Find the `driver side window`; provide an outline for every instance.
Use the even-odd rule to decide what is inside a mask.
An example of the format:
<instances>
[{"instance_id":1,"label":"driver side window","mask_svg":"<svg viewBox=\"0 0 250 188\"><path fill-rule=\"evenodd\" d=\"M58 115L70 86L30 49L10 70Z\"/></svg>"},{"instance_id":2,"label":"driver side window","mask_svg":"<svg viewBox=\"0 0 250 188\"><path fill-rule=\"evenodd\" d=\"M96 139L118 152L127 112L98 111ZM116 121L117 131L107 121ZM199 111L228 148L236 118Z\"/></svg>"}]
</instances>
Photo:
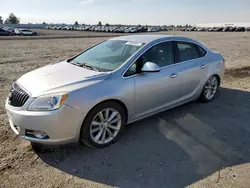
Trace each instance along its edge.
<instances>
[{"instance_id":1,"label":"driver side window","mask_svg":"<svg viewBox=\"0 0 250 188\"><path fill-rule=\"evenodd\" d=\"M150 62L157 64L160 67L164 67L170 65L174 63L174 58L173 47L172 42L164 42L154 46L148 50L142 55L138 58L136 62L132 65L124 75L125 77L132 76L132 75L140 73L142 68L145 63Z\"/></svg>"}]
</instances>

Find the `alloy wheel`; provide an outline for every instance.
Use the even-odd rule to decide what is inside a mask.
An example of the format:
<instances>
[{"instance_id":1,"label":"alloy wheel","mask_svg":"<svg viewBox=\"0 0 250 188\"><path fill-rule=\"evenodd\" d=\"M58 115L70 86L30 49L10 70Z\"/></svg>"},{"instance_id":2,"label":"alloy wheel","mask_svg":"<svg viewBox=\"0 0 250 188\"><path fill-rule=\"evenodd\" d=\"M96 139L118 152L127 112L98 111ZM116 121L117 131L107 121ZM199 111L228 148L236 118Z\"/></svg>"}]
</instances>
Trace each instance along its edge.
<instances>
[{"instance_id":1,"label":"alloy wheel","mask_svg":"<svg viewBox=\"0 0 250 188\"><path fill-rule=\"evenodd\" d=\"M213 76L209 78L205 86L205 92L204 90L205 97L209 100L213 98L216 93L216 92L218 88L218 81L216 77L214 76Z\"/></svg>"},{"instance_id":2,"label":"alloy wheel","mask_svg":"<svg viewBox=\"0 0 250 188\"><path fill-rule=\"evenodd\" d=\"M112 108L108 108L104 109L98 113L97 114L92 121L90 127L90 135L93 141L98 144L106 144L112 141L117 135L118 134L121 127L122 122L120 113L116 110Z\"/></svg>"}]
</instances>

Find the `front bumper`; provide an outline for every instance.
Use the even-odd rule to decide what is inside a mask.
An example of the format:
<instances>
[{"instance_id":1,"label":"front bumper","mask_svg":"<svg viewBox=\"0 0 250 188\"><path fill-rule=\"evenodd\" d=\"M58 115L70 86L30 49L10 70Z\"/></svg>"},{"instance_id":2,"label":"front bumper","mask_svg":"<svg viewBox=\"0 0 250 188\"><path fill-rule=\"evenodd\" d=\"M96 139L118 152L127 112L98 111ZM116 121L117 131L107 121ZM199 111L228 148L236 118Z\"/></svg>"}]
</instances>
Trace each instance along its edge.
<instances>
[{"instance_id":1,"label":"front bumper","mask_svg":"<svg viewBox=\"0 0 250 188\"><path fill-rule=\"evenodd\" d=\"M28 100L23 107L14 107L8 104L8 100L6 100L6 104L5 106L11 127L14 132L22 138L33 142L48 145L61 145L70 143L74 143L78 142L79 138L80 131L83 120L83 114L78 110L67 105L63 105L59 110L42 112L27 111L25 107L26 107ZM27 130L41 131L47 134L49 138L43 139L36 138L27 134Z\"/></svg>"}]
</instances>

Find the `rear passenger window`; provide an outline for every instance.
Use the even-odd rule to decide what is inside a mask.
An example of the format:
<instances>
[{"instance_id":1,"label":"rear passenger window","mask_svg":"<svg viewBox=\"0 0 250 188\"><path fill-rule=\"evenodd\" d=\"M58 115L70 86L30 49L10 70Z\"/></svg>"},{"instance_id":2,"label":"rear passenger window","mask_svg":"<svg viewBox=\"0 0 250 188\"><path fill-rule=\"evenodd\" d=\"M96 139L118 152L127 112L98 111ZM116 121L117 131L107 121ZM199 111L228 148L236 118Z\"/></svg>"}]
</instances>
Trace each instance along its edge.
<instances>
[{"instance_id":1,"label":"rear passenger window","mask_svg":"<svg viewBox=\"0 0 250 188\"><path fill-rule=\"evenodd\" d=\"M199 58L199 54L194 44L190 43L182 42L177 42L177 47L179 51L179 62L187 61L190 60L194 59Z\"/></svg>"},{"instance_id":2,"label":"rear passenger window","mask_svg":"<svg viewBox=\"0 0 250 188\"><path fill-rule=\"evenodd\" d=\"M200 57L204 57L207 53L207 51L198 45L196 45L199 52Z\"/></svg>"}]
</instances>

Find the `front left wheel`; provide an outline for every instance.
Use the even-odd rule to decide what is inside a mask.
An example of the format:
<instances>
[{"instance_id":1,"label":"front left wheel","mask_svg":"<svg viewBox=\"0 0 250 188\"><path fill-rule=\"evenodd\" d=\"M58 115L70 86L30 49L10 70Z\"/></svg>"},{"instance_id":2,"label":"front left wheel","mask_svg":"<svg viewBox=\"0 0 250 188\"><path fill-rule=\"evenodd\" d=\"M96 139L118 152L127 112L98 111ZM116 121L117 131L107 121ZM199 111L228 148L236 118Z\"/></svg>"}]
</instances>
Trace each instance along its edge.
<instances>
[{"instance_id":1,"label":"front left wheel","mask_svg":"<svg viewBox=\"0 0 250 188\"><path fill-rule=\"evenodd\" d=\"M88 114L82 126L81 134L80 137L80 141L82 142L89 147L94 148L102 148L108 146L113 143L115 142L123 135L125 127L126 121L126 116L125 112L123 108L119 103L110 101L111 102L105 102L98 105L91 110Z\"/></svg>"}]
</instances>

